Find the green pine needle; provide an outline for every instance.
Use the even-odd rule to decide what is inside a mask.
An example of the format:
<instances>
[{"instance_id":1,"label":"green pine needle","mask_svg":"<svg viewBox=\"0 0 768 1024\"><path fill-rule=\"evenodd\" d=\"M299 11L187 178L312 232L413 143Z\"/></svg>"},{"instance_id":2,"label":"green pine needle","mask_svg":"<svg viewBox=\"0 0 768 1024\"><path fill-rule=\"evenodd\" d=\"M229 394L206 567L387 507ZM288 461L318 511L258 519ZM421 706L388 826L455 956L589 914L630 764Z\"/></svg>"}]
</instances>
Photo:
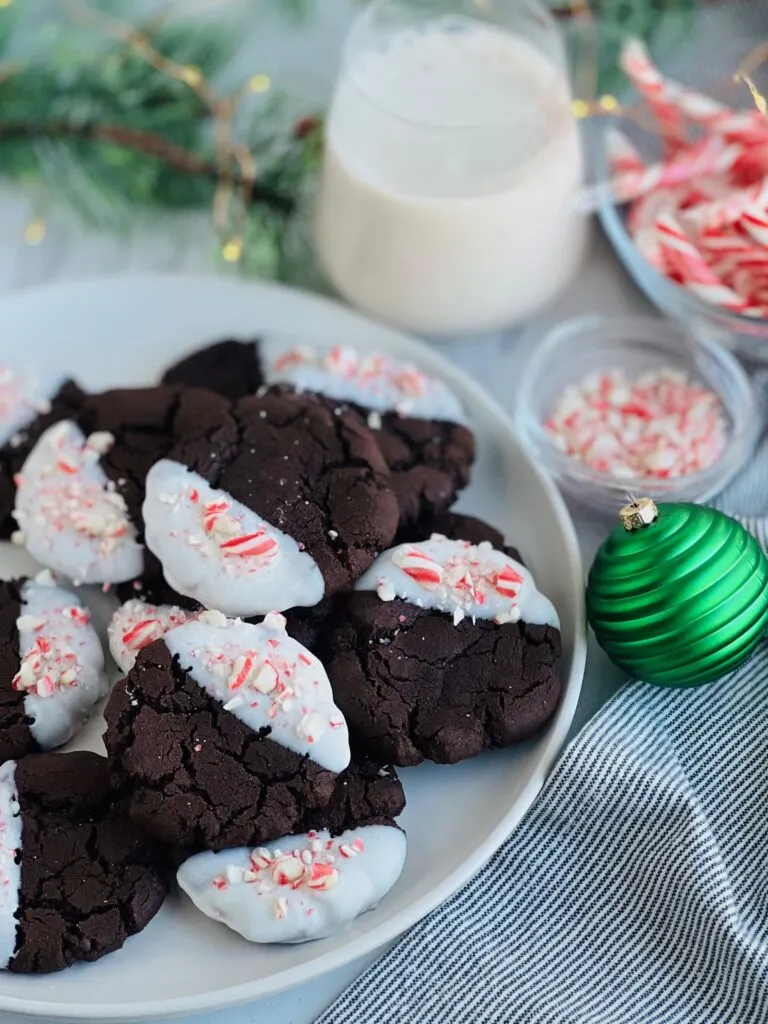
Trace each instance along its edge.
<instances>
[{"instance_id":1,"label":"green pine needle","mask_svg":"<svg viewBox=\"0 0 768 1024\"><path fill-rule=\"evenodd\" d=\"M87 222L109 229L126 229L135 222L137 210L211 208L220 178L208 106L190 86L153 67L131 45L106 39L93 28L72 22L56 32L39 31L34 52L15 65L10 62L20 22L13 5L0 11L0 120L0 175L43 187L46 195L75 209ZM280 265L279 245L303 182L314 167L316 147L285 132L279 103L253 100L251 113L237 118L237 136L252 150L259 170L251 208L241 213L254 253L244 253L248 266ZM235 50L236 32L212 20L184 21L155 21L138 27L163 56L182 66L198 69L208 81L225 69ZM121 17L121 4L101 2L98 9ZM239 185L234 180L232 208L238 210Z\"/></svg>"}]
</instances>

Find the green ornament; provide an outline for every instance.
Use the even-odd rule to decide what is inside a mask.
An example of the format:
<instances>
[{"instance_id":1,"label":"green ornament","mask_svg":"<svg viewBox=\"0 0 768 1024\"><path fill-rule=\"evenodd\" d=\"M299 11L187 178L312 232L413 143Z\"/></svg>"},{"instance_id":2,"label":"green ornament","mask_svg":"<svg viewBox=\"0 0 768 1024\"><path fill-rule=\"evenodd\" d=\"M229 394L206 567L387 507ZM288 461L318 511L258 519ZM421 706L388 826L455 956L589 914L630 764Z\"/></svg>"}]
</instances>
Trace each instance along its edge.
<instances>
[{"instance_id":1,"label":"green ornament","mask_svg":"<svg viewBox=\"0 0 768 1024\"><path fill-rule=\"evenodd\" d=\"M587 614L599 644L613 662L634 676L659 685L694 685L713 681L737 667L753 652L768 625L768 560L754 537L732 518L713 509L688 503L656 505L646 497L621 509L622 525L616 528L600 547L589 574L587 589Z\"/></svg>"}]
</instances>

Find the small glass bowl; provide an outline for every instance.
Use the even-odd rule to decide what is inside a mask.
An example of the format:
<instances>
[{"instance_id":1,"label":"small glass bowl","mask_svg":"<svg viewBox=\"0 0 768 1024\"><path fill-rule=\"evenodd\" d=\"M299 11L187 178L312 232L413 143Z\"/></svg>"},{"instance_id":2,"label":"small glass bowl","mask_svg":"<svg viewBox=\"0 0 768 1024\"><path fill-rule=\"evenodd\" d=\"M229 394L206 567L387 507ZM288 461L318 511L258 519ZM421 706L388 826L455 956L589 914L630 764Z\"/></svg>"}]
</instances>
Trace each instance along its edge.
<instances>
[{"instance_id":1,"label":"small glass bowl","mask_svg":"<svg viewBox=\"0 0 768 1024\"><path fill-rule=\"evenodd\" d=\"M653 304L668 316L686 325L693 334L716 341L749 360L768 363L768 319L750 317L731 312L700 299L689 290L666 278L643 257L626 227L624 207L614 204L606 191L598 207L598 215L604 231L628 273ZM597 181L609 181L610 175L605 133L600 132L591 151ZM633 125L635 141L650 163L661 158L659 139L647 133L640 134Z\"/></svg>"},{"instance_id":2,"label":"small glass bowl","mask_svg":"<svg viewBox=\"0 0 768 1024\"><path fill-rule=\"evenodd\" d=\"M755 447L759 429L756 400L748 377L732 354L714 342L695 337L671 321L646 317L607 318L596 316L570 320L553 329L536 347L522 369L517 398L516 421L520 437L537 462L551 473L562 490L593 509L608 513L615 512L626 500L627 495L648 496L658 500L703 502L721 491L742 468ZM672 368L685 372L693 381L711 389L719 397L727 422L727 446L717 462L700 472L665 480L645 477L618 480L562 452L552 442L544 424L563 389L591 373L619 369L631 376Z\"/></svg>"}]
</instances>

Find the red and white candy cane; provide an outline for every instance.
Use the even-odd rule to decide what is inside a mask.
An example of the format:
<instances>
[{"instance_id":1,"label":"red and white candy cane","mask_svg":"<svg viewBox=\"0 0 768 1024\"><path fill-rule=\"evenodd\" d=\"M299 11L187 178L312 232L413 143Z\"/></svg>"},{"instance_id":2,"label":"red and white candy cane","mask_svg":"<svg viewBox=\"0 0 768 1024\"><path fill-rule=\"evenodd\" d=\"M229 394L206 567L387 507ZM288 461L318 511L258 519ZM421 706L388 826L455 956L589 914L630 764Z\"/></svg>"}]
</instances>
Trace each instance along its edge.
<instances>
[{"instance_id":1,"label":"red and white candy cane","mask_svg":"<svg viewBox=\"0 0 768 1024\"><path fill-rule=\"evenodd\" d=\"M668 215L662 215L657 222L656 228L661 248L671 270L679 274L685 287L704 300L733 312L745 313L749 303L722 282L710 268L699 250L682 229L676 220Z\"/></svg>"},{"instance_id":2,"label":"red and white candy cane","mask_svg":"<svg viewBox=\"0 0 768 1024\"><path fill-rule=\"evenodd\" d=\"M397 552L393 557L393 563L403 570L410 577L427 589L435 589L441 584L443 577L443 567L437 562L417 549L411 548L403 552Z\"/></svg>"},{"instance_id":3,"label":"red and white candy cane","mask_svg":"<svg viewBox=\"0 0 768 1024\"><path fill-rule=\"evenodd\" d=\"M679 108L670 95L665 81L652 61L645 46L640 39L629 39L623 49L620 62L623 69L637 90L646 100L658 124L660 136L667 154L672 155L681 147L685 145L687 140L687 128L685 120Z\"/></svg>"},{"instance_id":4,"label":"red and white candy cane","mask_svg":"<svg viewBox=\"0 0 768 1024\"><path fill-rule=\"evenodd\" d=\"M747 187L730 191L723 198L700 204L684 212L684 218L691 227L704 235L712 234L721 239L723 229L738 222L745 210L754 206L765 210L768 205L768 178Z\"/></svg>"},{"instance_id":5,"label":"red and white candy cane","mask_svg":"<svg viewBox=\"0 0 768 1024\"><path fill-rule=\"evenodd\" d=\"M614 127L606 130L606 147L612 176L631 173L641 173L645 171L647 164L625 133Z\"/></svg>"},{"instance_id":6,"label":"red and white candy cane","mask_svg":"<svg viewBox=\"0 0 768 1024\"><path fill-rule=\"evenodd\" d=\"M742 146L735 144L727 145L720 139L710 138L697 145L681 151L672 159L665 163L660 163L648 166L643 171L627 173L614 180L613 187L618 201L624 202L657 189L677 186L693 179L725 172L733 166L742 154Z\"/></svg>"},{"instance_id":7,"label":"red and white candy cane","mask_svg":"<svg viewBox=\"0 0 768 1024\"><path fill-rule=\"evenodd\" d=\"M757 110L735 111L708 96L670 80L666 80L667 95L685 117L693 123L704 126L711 134L719 135L733 141L748 143L764 138L768 135L768 123Z\"/></svg>"},{"instance_id":8,"label":"red and white candy cane","mask_svg":"<svg viewBox=\"0 0 768 1024\"><path fill-rule=\"evenodd\" d=\"M768 215L765 210L755 203L744 211L739 221L739 223L759 245L768 248Z\"/></svg>"},{"instance_id":9,"label":"red and white candy cane","mask_svg":"<svg viewBox=\"0 0 768 1024\"><path fill-rule=\"evenodd\" d=\"M728 145L721 138L710 138L678 152L670 161L649 165L640 170L629 171L614 177L609 187L598 185L583 190L578 199L578 208L592 211L598 208L607 190L616 203L625 203L649 194L656 194L658 190L674 188L697 179L701 181L704 177L719 175L730 170L744 155L743 148L737 144Z\"/></svg>"}]
</instances>

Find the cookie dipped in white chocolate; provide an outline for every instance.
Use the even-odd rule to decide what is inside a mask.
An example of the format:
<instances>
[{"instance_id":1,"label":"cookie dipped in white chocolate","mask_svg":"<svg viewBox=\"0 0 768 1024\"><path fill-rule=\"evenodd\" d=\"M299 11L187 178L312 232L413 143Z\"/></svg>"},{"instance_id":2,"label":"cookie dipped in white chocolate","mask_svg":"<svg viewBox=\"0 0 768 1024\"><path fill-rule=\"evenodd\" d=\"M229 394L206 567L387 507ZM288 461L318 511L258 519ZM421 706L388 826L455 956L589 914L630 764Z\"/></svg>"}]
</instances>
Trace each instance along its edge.
<instances>
[{"instance_id":1,"label":"cookie dipped in white chocolate","mask_svg":"<svg viewBox=\"0 0 768 1024\"><path fill-rule=\"evenodd\" d=\"M70 421L61 421L44 432L25 462L18 477L14 515L20 528L13 540L23 544L39 562L79 583L115 583L127 581L139 575L143 568L143 549L136 541L136 530L129 518L125 502L98 462L114 442L114 437L105 431L86 438L77 425Z\"/></svg>"},{"instance_id":2,"label":"cookie dipped in white chocolate","mask_svg":"<svg viewBox=\"0 0 768 1024\"><path fill-rule=\"evenodd\" d=\"M194 855L176 872L179 885L206 916L219 921L253 943L296 943L326 937L350 926L359 915L375 907L398 880L405 860L406 840L403 831L390 825L368 825L333 838L325 831L278 839L270 848L244 848Z\"/></svg>"},{"instance_id":3,"label":"cookie dipped in white chocolate","mask_svg":"<svg viewBox=\"0 0 768 1024\"><path fill-rule=\"evenodd\" d=\"M324 596L325 584L321 571L312 557L300 548L298 542L222 491L214 488L202 477L179 463L165 459L154 464L147 477L143 511L146 544L161 562L165 579L173 589L209 608L215 608L230 616L248 617L297 606L306 607L316 605Z\"/></svg>"},{"instance_id":4,"label":"cookie dipped in white chocolate","mask_svg":"<svg viewBox=\"0 0 768 1024\"><path fill-rule=\"evenodd\" d=\"M84 726L97 702L106 695L107 688L102 648L88 612L71 592L54 585L48 574L43 573L35 580L27 580L21 587L21 613L17 621L21 660L18 672L12 682L13 689L24 693L24 707L32 737L42 750L53 749L68 741Z\"/></svg>"},{"instance_id":5,"label":"cookie dipped in white chocolate","mask_svg":"<svg viewBox=\"0 0 768 1024\"><path fill-rule=\"evenodd\" d=\"M466 423L466 417L459 400L444 382L425 373L412 363L393 359L382 353L361 353L352 348L337 345L315 346L300 345L278 338L266 338L259 343L259 355L264 378L267 384L288 384L301 391L312 391L339 401L350 402L380 412L394 411L403 416Z\"/></svg>"},{"instance_id":6,"label":"cookie dipped in white chocolate","mask_svg":"<svg viewBox=\"0 0 768 1024\"><path fill-rule=\"evenodd\" d=\"M193 621L169 631L163 639L168 649L178 660L179 664L202 689L254 732L269 730L268 738L299 755L307 755L320 766L334 772L341 772L351 762L347 721L334 703L330 683L322 663L305 648L286 634L284 616L270 612L259 626L220 617L220 625L210 619L217 613L209 613L208 621Z\"/></svg>"},{"instance_id":7,"label":"cookie dipped in white chocolate","mask_svg":"<svg viewBox=\"0 0 768 1024\"><path fill-rule=\"evenodd\" d=\"M465 618L492 620L499 624L522 621L559 628L559 618L551 602L537 589L531 573L521 564L487 542L478 545L433 534L429 541L402 544L383 553L356 582L355 590L376 592L383 601L402 599L424 608L452 615L456 625Z\"/></svg>"},{"instance_id":8,"label":"cookie dipped in white chocolate","mask_svg":"<svg viewBox=\"0 0 768 1024\"><path fill-rule=\"evenodd\" d=\"M16 762L9 760L0 765L0 969L6 969L15 953L18 925L17 913L20 899L21 875L20 855L22 840L22 822L15 776Z\"/></svg>"}]
</instances>

